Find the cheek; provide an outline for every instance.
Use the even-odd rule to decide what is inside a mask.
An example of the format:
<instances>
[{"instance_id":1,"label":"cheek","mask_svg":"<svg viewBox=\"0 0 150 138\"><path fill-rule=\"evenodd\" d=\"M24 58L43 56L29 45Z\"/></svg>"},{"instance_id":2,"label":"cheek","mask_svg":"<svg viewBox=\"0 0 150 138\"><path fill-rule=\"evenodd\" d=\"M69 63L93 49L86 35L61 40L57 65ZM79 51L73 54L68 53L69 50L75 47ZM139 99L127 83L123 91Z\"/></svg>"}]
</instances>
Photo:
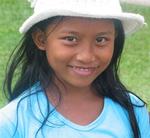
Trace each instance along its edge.
<instances>
[{"instance_id":1,"label":"cheek","mask_svg":"<svg viewBox=\"0 0 150 138\"><path fill-rule=\"evenodd\" d=\"M113 54L114 50L114 46L109 46L111 47L107 47L100 51L99 56L101 60L101 63L105 64L109 64L111 61Z\"/></svg>"},{"instance_id":2,"label":"cheek","mask_svg":"<svg viewBox=\"0 0 150 138\"><path fill-rule=\"evenodd\" d=\"M111 60L114 52L114 48L110 49L107 53L106 51L105 57L106 55L106 60L107 58L110 63Z\"/></svg>"},{"instance_id":3,"label":"cheek","mask_svg":"<svg viewBox=\"0 0 150 138\"><path fill-rule=\"evenodd\" d=\"M58 67L61 63L61 65L65 63L70 62L68 61L72 58L72 54L73 55L71 51L67 49L64 49L64 47L62 47L59 45L58 45L54 44L56 45L52 45L48 47L47 46L46 52L48 61L51 66L55 65L55 66L57 65Z\"/></svg>"}]
</instances>

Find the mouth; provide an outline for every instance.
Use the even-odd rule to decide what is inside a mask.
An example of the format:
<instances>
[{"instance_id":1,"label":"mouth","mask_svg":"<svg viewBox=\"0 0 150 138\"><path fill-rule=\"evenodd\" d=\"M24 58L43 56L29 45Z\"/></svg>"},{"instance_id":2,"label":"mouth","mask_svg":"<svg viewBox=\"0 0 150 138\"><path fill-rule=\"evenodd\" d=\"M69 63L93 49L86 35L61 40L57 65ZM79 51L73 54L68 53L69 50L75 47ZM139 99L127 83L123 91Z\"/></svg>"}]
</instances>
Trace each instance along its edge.
<instances>
[{"instance_id":1,"label":"mouth","mask_svg":"<svg viewBox=\"0 0 150 138\"><path fill-rule=\"evenodd\" d=\"M93 74L97 71L96 70L99 66L86 67L84 66L74 66L70 65L67 67L70 67L73 72L78 75L82 76L86 76L95 75Z\"/></svg>"}]
</instances>

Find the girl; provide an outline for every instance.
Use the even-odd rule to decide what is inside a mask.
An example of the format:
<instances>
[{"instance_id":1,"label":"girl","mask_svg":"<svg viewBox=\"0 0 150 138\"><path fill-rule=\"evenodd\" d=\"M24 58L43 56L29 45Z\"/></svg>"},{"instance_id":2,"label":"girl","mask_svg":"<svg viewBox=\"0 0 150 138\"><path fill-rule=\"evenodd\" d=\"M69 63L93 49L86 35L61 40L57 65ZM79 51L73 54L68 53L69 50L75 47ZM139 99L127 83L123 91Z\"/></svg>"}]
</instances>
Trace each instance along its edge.
<instances>
[{"instance_id":1,"label":"girl","mask_svg":"<svg viewBox=\"0 0 150 138\"><path fill-rule=\"evenodd\" d=\"M35 0L31 2L34 9L34 14L25 21L20 30L24 35L19 48L15 52L7 73L4 86L6 94L10 103L0 110L0 138L35 138L33 137L44 138L150 138L150 130L148 113L145 107L145 103L127 89L121 82L117 73L120 59L124 44L125 35L130 34L134 32L143 25L144 21L143 16L130 13L123 13L118 0L54 0Z\"/></svg>"}]
</instances>

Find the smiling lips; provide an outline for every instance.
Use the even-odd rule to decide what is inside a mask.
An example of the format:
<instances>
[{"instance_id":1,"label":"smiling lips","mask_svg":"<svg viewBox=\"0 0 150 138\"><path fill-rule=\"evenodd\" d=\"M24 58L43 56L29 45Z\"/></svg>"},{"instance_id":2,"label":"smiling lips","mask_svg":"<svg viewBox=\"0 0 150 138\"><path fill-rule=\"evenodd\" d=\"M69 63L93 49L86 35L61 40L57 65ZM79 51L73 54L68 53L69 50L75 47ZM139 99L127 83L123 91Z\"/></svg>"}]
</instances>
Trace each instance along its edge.
<instances>
[{"instance_id":1,"label":"smiling lips","mask_svg":"<svg viewBox=\"0 0 150 138\"><path fill-rule=\"evenodd\" d=\"M88 76L94 74L96 70L99 66L92 67L88 67L74 66L68 66L73 69L71 70L78 75L83 76Z\"/></svg>"}]
</instances>

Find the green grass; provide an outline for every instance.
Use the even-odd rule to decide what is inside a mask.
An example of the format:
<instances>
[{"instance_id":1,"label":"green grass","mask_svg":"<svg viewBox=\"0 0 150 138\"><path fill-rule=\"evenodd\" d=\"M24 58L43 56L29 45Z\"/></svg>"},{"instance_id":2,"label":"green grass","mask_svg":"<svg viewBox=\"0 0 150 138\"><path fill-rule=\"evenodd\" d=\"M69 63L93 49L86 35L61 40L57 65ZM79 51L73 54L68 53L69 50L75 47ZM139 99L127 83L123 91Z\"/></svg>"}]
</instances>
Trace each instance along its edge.
<instances>
[{"instance_id":1,"label":"green grass","mask_svg":"<svg viewBox=\"0 0 150 138\"><path fill-rule=\"evenodd\" d=\"M150 55L150 30L150 26L145 26L143 29L142 29L137 33L127 38L124 51L123 54L120 67L120 73L121 79L127 87L128 88L133 91L138 95L145 101L148 103L148 107L150 110ZM0 0L0 54L0 107L4 105L6 100L5 100L3 95L2 94L2 84L4 77L5 69L8 58L12 50L17 44L20 40L21 36L18 31L19 28L23 21L30 15L31 11L31 9L29 3L25 0ZM123 7L125 11L130 11L134 12L139 13L145 16L146 21L148 25L150 25L150 17L149 15L150 11L150 7L138 6L133 5L123 4Z\"/></svg>"},{"instance_id":2,"label":"green grass","mask_svg":"<svg viewBox=\"0 0 150 138\"><path fill-rule=\"evenodd\" d=\"M128 88L133 91L145 101L147 102L149 110L150 108L150 37L149 39L150 35L150 17L149 15L150 11L150 7L139 6L135 6L126 4L124 5L123 5L125 10L132 12L135 12L144 15L147 25L143 27L143 28L133 35L127 38L124 51L121 62L120 70L121 78L124 83L127 87Z\"/></svg>"},{"instance_id":3,"label":"green grass","mask_svg":"<svg viewBox=\"0 0 150 138\"><path fill-rule=\"evenodd\" d=\"M11 52L20 40L21 36L18 31L19 28L23 21L30 15L31 11L29 3L28 4L27 0L0 0L0 108L5 102L4 95L2 95L2 86L4 78L5 70L7 62L8 59Z\"/></svg>"}]
</instances>

